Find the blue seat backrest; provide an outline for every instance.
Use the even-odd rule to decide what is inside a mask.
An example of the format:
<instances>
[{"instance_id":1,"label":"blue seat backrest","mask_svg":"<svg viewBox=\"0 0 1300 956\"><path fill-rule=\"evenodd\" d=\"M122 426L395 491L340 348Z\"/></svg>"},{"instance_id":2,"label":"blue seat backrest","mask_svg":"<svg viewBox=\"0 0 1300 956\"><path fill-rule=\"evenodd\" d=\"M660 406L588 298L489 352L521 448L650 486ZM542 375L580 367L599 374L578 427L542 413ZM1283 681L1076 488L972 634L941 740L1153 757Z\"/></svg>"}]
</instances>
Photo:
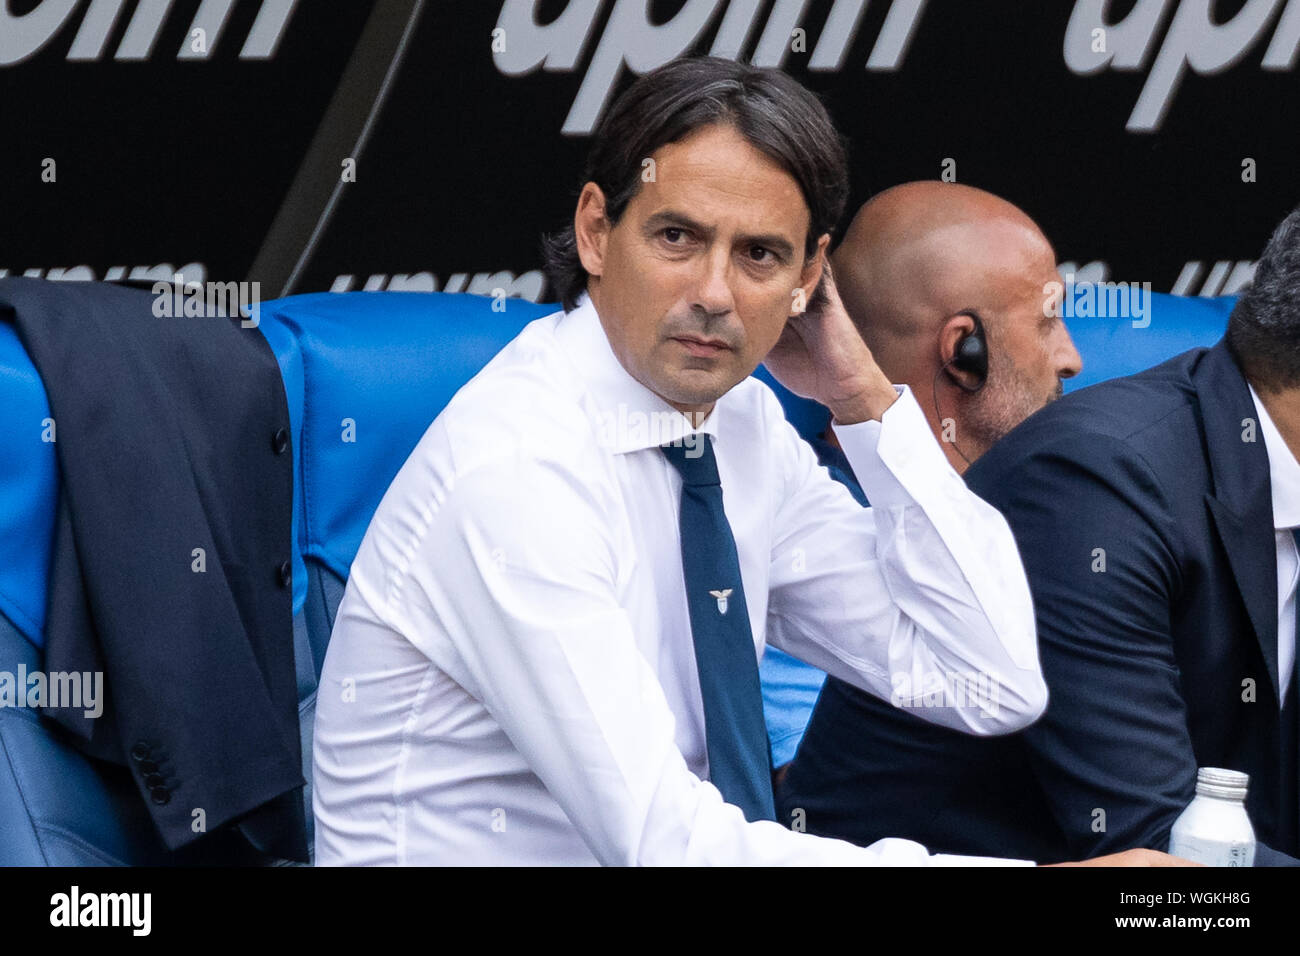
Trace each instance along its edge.
<instances>
[{"instance_id":1,"label":"blue seat backrest","mask_svg":"<svg viewBox=\"0 0 1300 956\"><path fill-rule=\"evenodd\" d=\"M1109 379L1137 373L1191 348L1215 344L1223 334L1236 297L1200 298L1151 293L1147 313L1138 317L1132 306L1123 315L1095 314L1097 309L1087 309L1088 315L1079 315L1080 307L1063 319L1084 362L1081 373L1065 383L1067 392ZM1076 303L1085 292L1076 287Z\"/></svg>"},{"instance_id":2,"label":"blue seat backrest","mask_svg":"<svg viewBox=\"0 0 1300 956\"><path fill-rule=\"evenodd\" d=\"M356 292L308 294L262 303L256 315L260 327L279 359L291 405L301 402L301 418L294 421L300 495L295 503L299 549L306 563L316 562L344 581L367 526L389 484L428 427L452 396L530 321L556 311L557 306L455 293ZM762 368L755 374L774 388L789 418L805 436L822 431L830 416L822 406L787 392ZM307 593L295 587L295 606L303 605Z\"/></svg>"},{"instance_id":3,"label":"blue seat backrest","mask_svg":"<svg viewBox=\"0 0 1300 956\"><path fill-rule=\"evenodd\" d=\"M492 311L493 299L460 293L312 293L263 303L255 314L280 363L291 405L296 444L296 501L297 537L303 558L316 560L344 579L370 520L389 484L434 418L457 390L529 322L555 309L516 299L502 299L499 311ZM295 587L295 604L303 599Z\"/></svg>"},{"instance_id":4,"label":"blue seat backrest","mask_svg":"<svg viewBox=\"0 0 1300 956\"><path fill-rule=\"evenodd\" d=\"M52 549L57 500L58 472L51 423L49 403L40 378L11 324L0 320L0 611L34 646L43 646L46 582Z\"/></svg>"}]
</instances>

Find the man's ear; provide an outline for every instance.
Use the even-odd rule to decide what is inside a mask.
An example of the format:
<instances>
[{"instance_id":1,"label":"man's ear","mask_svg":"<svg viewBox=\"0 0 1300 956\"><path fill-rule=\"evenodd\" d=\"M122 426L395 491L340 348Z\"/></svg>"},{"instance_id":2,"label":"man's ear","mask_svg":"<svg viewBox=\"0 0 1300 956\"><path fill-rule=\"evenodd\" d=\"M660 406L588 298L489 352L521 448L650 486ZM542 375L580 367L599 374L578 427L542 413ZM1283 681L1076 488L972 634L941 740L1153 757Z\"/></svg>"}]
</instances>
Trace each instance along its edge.
<instances>
[{"instance_id":1,"label":"man's ear","mask_svg":"<svg viewBox=\"0 0 1300 956\"><path fill-rule=\"evenodd\" d=\"M958 345L963 338L974 332L975 326L974 320L968 314L961 313L950 316L946 319L940 329L938 342L940 367L947 367L948 375L961 384L972 386L978 384L972 374L952 367L950 363L954 360Z\"/></svg>"},{"instance_id":2,"label":"man's ear","mask_svg":"<svg viewBox=\"0 0 1300 956\"><path fill-rule=\"evenodd\" d=\"M606 199L600 187L593 182L587 182L582 189L575 212L574 227L577 249L582 266L589 276L598 277L602 274L607 242L611 225L606 214Z\"/></svg>"},{"instance_id":3,"label":"man's ear","mask_svg":"<svg viewBox=\"0 0 1300 956\"><path fill-rule=\"evenodd\" d=\"M803 293L802 300L806 309L811 308L816 301L828 264L826 251L828 247L830 238L829 234L823 234L818 241L814 254L806 260L800 274L800 287ZM799 313L792 296L791 316Z\"/></svg>"}]
</instances>

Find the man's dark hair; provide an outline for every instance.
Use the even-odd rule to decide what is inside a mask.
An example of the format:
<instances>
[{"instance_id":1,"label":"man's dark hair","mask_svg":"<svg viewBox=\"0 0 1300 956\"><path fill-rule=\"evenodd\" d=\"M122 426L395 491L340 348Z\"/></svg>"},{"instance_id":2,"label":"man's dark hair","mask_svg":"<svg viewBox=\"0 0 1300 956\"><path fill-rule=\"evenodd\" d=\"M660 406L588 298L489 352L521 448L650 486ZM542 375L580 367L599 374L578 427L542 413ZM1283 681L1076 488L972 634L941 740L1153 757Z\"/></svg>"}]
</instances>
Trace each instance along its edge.
<instances>
[{"instance_id":1,"label":"man's dark hair","mask_svg":"<svg viewBox=\"0 0 1300 956\"><path fill-rule=\"evenodd\" d=\"M1252 284L1242 295L1229 318L1227 333L1228 345L1249 379L1258 388L1271 392L1300 386L1300 206L1274 230L1257 264Z\"/></svg>"},{"instance_id":2,"label":"man's dark hair","mask_svg":"<svg viewBox=\"0 0 1300 956\"><path fill-rule=\"evenodd\" d=\"M638 79L616 100L595 129L582 180L596 183L605 195L607 218L615 225L640 187L644 161L662 146L679 141L702 127L718 124L728 125L786 170L799 185L811 216L804 257L812 257L821 234L832 232L841 217L849 193L845 146L818 98L785 73L714 57L691 57L674 60ZM589 278L579 259L573 225L543 239L544 268L552 290L567 310L573 309Z\"/></svg>"}]
</instances>

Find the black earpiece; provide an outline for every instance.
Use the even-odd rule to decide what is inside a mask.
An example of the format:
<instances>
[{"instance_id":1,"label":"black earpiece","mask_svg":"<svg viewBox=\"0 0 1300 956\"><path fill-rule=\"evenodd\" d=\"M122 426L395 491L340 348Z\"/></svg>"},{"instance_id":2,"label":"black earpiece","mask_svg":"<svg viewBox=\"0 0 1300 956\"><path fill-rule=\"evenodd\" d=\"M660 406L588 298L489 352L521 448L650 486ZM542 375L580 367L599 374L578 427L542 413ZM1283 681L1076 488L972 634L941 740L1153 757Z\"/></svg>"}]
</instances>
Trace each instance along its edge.
<instances>
[{"instance_id":1,"label":"black earpiece","mask_svg":"<svg viewBox=\"0 0 1300 956\"><path fill-rule=\"evenodd\" d=\"M981 318L975 310L964 310L956 314L969 316L973 320L974 329L959 340L953 357L945 366L945 370L951 367L975 377L975 385L968 384L948 370L947 375L958 387L968 392L978 392L987 381L989 356L987 340Z\"/></svg>"}]
</instances>

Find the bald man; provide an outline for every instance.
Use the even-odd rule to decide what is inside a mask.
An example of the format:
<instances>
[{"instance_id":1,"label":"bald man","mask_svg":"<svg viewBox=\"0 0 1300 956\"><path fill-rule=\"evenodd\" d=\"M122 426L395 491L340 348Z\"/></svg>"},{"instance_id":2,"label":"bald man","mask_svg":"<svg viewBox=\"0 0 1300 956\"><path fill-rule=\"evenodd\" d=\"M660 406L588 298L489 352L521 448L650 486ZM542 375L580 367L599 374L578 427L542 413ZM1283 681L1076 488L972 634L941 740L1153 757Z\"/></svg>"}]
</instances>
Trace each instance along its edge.
<instances>
[{"instance_id":1,"label":"bald man","mask_svg":"<svg viewBox=\"0 0 1300 956\"><path fill-rule=\"evenodd\" d=\"M1044 288L1061 288L1053 248L1032 219L1014 205L987 192L956 183L919 182L893 187L862 206L832 259L836 284L844 305L883 370L896 383L907 383L917 396L943 448L959 473L1025 418L1063 393L1063 380L1079 373L1082 361ZM980 361L961 362L959 348L982 337L987 373L979 370Z\"/></svg>"},{"instance_id":2,"label":"bald man","mask_svg":"<svg viewBox=\"0 0 1300 956\"><path fill-rule=\"evenodd\" d=\"M883 371L893 383L909 385L950 462L959 473L1028 416L1062 394L1064 379L1080 373L1081 360L1052 300L1044 290L1061 288L1053 248L1036 224L1016 206L985 191L956 183L914 182L887 189L860 208L833 257L823 307L846 309ZM773 762L778 784L796 752L826 677L821 671L769 647L760 668ZM852 471L830 432L813 444L822 463L865 504Z\"/></svg>"}]
</instances>

